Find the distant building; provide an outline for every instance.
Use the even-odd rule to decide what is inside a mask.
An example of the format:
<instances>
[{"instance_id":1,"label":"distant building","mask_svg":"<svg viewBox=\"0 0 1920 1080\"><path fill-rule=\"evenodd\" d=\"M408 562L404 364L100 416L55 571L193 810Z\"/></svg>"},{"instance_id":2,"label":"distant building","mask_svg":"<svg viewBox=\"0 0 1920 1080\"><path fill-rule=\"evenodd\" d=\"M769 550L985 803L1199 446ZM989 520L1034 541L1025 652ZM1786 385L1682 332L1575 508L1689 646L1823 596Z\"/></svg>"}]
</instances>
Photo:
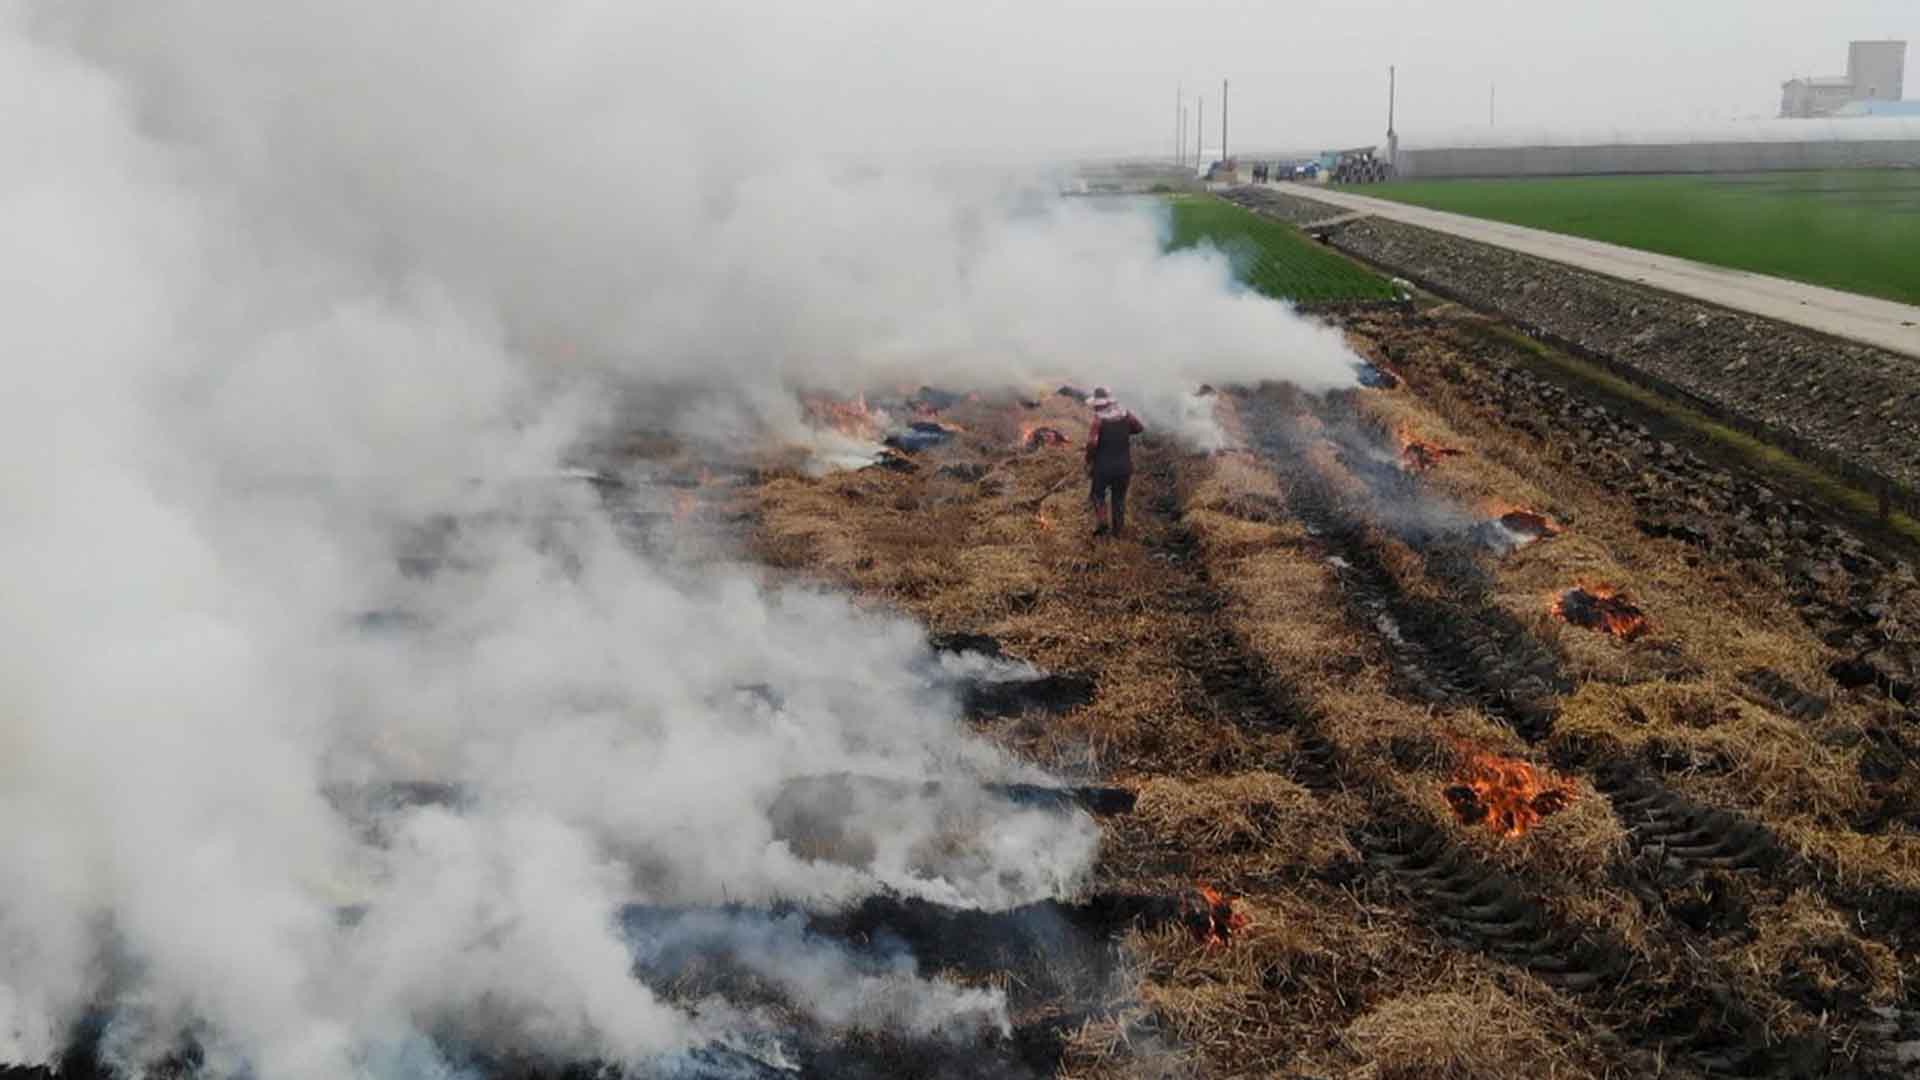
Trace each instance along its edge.
<instances>
[{"instance_id":1,"label":"distant building","mask_svg":"<svg viewBox=\"0 0 1920 1080\"><path fill-rule=\"evenodd\" d=\"M1481 126L1454 133L1403 134L1394 174L1405 179L1660 174L1738 173L1868 168L1920 168L1920 115L1743 121L1673 130L1528 130L1516 127L1491 129ZM1855 103L1865 109L1894 108L1894 103Z\"/></svg>"},{"instance_id":2,"label":"distant building","mask_svg":"<svg viewBox=\"0 0 1920 1080\"><path fill-rule=\"evenodd\" d=\"M1904 69L1908 44L1903 41L1862 41L1850 43L1848 77L1853 82L1854 101L1901 101L1904 96Z\"/></svg>"},{"instance_id":3,"label":"distant building","mask_svg":"<svg viewBox=\"0 0 1920 1080\"><path fill-rule=\"evenodd\" d=\"M1843 77L1822 77L1794 79L1783 84L1780 117L1801 119L1846 115L1872 115L1851 110L1849 106L1864 102L1898 102L1904 97L1904 71L1907 43L1903 41L1857 41L1850 44L1847 75Z\"/></svg>"},{"instance_id":4,"label":"distant building","mask_svg":"<svg viewBox=\"0 0 1920 1080\"><path fill-rule=\"evenodd\" d=\"M1859 101L1851 102L1841 108L1834 114L1834 118L1862 118L1875 117L1888 118L1901 117L1920 118L1920 100L1913 101Z\"/></svg>"},{"instance_id":5,"label":"distant building","mask_svg":"<svg viewBox=\"0 0 1920 1080\"><path fill-rule=\"evenodd\" d=\"M1813 118L1831 116L1855 99L1852 80L1844 77L1795 79L1783 84L1783 97L1780 116L1784 118Z\"/></svg>"}]
</instances>

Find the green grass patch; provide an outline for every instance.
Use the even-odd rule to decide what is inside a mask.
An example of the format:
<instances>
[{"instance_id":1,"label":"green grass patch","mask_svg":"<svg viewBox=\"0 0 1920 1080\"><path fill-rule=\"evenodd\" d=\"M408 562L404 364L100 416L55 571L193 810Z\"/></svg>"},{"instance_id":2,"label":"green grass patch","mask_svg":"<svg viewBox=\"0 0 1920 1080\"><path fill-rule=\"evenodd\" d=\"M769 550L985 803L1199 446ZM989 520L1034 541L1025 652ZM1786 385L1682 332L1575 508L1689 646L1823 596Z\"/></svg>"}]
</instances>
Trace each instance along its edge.
<instances>
[{"instance_id":1,"label":"green grass patch","mask_svg":"<svg viewBox=\"0 0 1920 1080\"><path fill-rule=\"evenodd\" d=\"M1338 254L1318 246L1291 225L1268 219L1212 196L1175 196L1167 200L1173 222L1168 250L1181 250L1209 243L1229 257L1238 279L1262 295L1291 302L1306 303L1394 299L1394 290L1386 280Z\"/></svg>"},{"instance_id":2,"label":"green grass patch","mask_svg":"<svg viewBox=\"0 0 1920 1080\"><path fill-rule=\"evenodd\" d=\"M1599 240L1731 268L1752 271L1909 303L1920 303L1920 170L1860 170L1848 171L1691 176L1587 177L1515 180L1408 181L1353 189L1356 193Z\"/></svg>"}]
</instances>

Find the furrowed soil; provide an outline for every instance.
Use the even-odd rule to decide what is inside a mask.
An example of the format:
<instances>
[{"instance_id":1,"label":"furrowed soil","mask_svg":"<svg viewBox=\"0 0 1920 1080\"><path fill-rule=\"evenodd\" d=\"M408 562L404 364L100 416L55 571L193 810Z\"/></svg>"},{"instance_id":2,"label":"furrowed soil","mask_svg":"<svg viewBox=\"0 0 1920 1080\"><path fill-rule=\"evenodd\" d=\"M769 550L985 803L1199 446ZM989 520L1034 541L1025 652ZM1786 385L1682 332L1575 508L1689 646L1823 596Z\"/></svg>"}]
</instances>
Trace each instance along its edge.
<instances>
[{"instance_id":1,"label":"furrowed soil","mask_svg":"<svg viewBox=\"0 0 1920 1080\"><path fill-rule=\"evenodd\" d=\"M1057 1042L1022 1066L1069 1076L1899 1076L1920 1056L1920 995L1904 976L1920 953L1920 793L1910 661L1920 599L1911 565L1873 550L1813 506L1765 499L1765 480L1661 442L1630 417L1541 378L1472 321L1371 310L1340 316L1354 345L1397 385L1310 398L1278 385L1228 389L1212 399L1233 449L1197 455L1150 434L1138 442L1127 539L1092 538L1077 445L1028 447L1036 424L1082 437L1084 408L1066 397L960 401L939 416L957 435L898 464L814 478L775 471L739 493L758 557L782 573L833 583L948 635L977 634L1046 671L1091 678L1090 701L977 713L980 731L1073 782L1117 786L1138 795L1133 811L1108 816L1095 893L1180 896L1208 883L1242 920L1210 942L1181 921L1141 924L1118 939L1102 982L1049 973L1045 949L1010 964L1001 978L1022 1031L1052 1030ZM1638 612L1621 636L1572 624L1553 611L1576 586ZM1534 782L1517 811L1473 785L1492 768ZM1541 515L1552 534L1515 548L1520 510Z\"/></svg>"}]
</instances>

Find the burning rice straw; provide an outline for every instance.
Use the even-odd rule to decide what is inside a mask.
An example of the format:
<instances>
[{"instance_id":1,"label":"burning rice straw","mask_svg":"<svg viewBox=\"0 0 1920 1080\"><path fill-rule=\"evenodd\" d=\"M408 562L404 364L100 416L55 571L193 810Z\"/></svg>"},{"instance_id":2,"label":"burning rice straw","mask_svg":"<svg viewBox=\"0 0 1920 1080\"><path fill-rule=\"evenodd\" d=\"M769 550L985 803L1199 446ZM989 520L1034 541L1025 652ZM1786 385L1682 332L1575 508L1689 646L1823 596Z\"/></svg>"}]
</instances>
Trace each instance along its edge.
<instances>
[{"instance_id":1,"label":"burning rice straw","mask_svg":"<svg viewBox=\"0 0 1920 1080\"><path fill-rule=\"evenodd\" d=\"M1237 899L1221 892L1204 882L1197 882L1190 897L1185 920L1189 930L1200 944L1209 948L1223 948L1228 946L1239 933L1251 925L1251 916L1239 908Z\"/></svg>"},{"instance_id":2,"label":"burning rice straw","mask_svg":"<svg viewBox=\"0 0 1920 1080\"><path fill-rule=\"evenodd\" d=\"M1563 592L1554 599L1551 609L1555 616L1573 625L1602 632L1626 642L1631 642L1643 636L1650 628L1645 613L1622 593L1610 586L1595 584L1581 584Z\"/></svg>"},{"instance_id":3,"label":"burning rice straw","mask_svg":"<svg viewBox=\"0 0 1920 1080\"><path fill-rule=\"evenodd\" d=\"M1411 472L1425 472L1434 468L1444 460L1452 457L1461 456L1464 452L1455 448L1415 441L1409 441L1401 450L1402 467Z\"/></svg>"},{"instance_id":4,"label":"burning rice straw","mask_svg":"<svg viewBox=\"0 0 1920 1080\"><path fill-rule=\"evenodd\" d=\"M1566 808L1577 796L1577 789L1565 779L1546 775L1525 761L1493 754L1456 740L1454 747L1461 764L1445 794L1463 825L1483 825L1495 835L1511 839L1523 836L1544 818Z\"/></svg>"}]
</instances>

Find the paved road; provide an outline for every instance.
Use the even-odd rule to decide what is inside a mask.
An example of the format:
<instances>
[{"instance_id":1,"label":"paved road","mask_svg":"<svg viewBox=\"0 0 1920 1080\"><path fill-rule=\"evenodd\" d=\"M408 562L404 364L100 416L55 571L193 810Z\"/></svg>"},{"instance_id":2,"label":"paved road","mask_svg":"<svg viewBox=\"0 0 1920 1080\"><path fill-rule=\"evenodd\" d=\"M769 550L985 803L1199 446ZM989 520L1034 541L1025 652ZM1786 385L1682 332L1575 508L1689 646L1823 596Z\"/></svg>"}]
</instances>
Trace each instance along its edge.
<instances>
[{"instance_id":1,"label":"paved road","mask_svg":"<svg viewBox=\"0 0 1920 1080\"><path fill-rule=\"evenodd\" d=\"M1299 194L1348 211L1360 212L1477 241L1618 278L1638 282L1657 289L1920 358L1920 307L1724 268L1582 238L1347 193L1310 189Z\"/></svg>"}]
</instances>

